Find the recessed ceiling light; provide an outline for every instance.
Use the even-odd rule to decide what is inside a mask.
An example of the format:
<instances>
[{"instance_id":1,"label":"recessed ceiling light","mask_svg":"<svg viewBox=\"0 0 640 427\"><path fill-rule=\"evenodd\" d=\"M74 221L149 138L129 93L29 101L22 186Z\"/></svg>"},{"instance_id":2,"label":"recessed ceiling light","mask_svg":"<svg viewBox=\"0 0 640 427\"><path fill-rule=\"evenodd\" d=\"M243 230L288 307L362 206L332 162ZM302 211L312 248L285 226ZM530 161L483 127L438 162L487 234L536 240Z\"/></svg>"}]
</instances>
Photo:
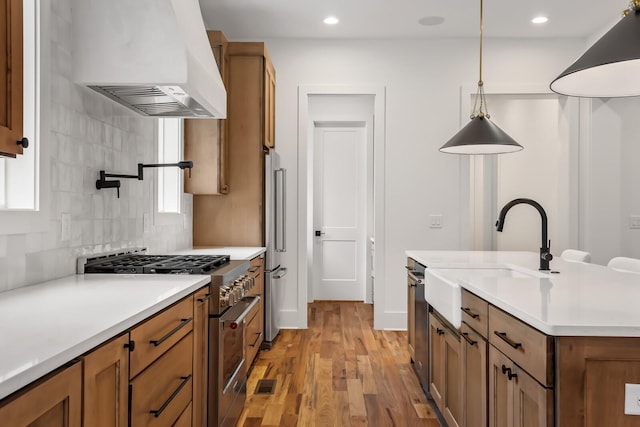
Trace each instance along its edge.
<instances>
[{"instance_id":1,"label":"recessed ceiling light","mask_svg":"<svg viewBox=\"0 0 640 427\"><path fill-rule=\"evenodd\" d=\"M438 16L428 16L420 19L418 21L419 24L425 26L434 26L442 24L445 20L444 17Z\"/></svg>"},{"instance_id":2,"label":"recessed ceiling light","mask_svg":"<svg viewBox=\"0 0 640 427\"><path fill-rule=\"evenodd\" d=\"M339 23L339 19L333 16L329 16L324 19L323 22L328 25L335 25Z\"/></svg>"},{"instance_id":3,"label":"recessed ceiling light","mask_svg":"<svg viewBox=\"0 0 640 427\"><path fill-rule=\"evenodd\" d=\"M532 19L531 22L535 24L542 24L547 22L548 20L548 18L544 16L539 16Z\"/></svg>"}]
</instances>

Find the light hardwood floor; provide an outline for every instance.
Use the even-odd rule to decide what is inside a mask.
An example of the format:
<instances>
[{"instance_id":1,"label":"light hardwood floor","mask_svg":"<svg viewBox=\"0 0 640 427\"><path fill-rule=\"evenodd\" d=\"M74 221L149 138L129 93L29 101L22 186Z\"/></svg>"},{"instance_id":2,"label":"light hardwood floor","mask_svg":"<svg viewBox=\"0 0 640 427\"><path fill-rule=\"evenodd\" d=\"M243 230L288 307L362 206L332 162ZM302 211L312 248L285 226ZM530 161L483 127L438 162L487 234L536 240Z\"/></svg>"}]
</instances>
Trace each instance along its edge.
<instances>
[{"instance_id":1,"label":"light hardwood floor","mask_svg":"<svg viewBox=\"0 0 640 427\"><path fill-rule=\"evenodd\" d=\"M309 328L305 330L283 330L271 350L260 352L247 383L247 401L238 426L398 426L419 426L440 427L439 423L419 384L410 362L405 332L378 331L372 328L373 320L372 305L349 302L316 302L309 305ZM277 386L273 395L254 394L257 382L261 378L277 379Z\"/></svg>"}]
</instances>

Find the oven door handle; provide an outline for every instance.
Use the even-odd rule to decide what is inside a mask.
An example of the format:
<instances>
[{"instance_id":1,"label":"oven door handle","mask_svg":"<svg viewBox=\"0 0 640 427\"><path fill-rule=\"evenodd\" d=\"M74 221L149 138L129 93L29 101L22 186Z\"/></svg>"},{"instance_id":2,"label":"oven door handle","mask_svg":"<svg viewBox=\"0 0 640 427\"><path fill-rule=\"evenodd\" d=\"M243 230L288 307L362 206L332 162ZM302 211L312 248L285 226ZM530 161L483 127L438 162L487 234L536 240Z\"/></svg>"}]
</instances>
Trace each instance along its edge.
<instances>
[{"instance_id":1,"label":"oven door handle","mask_svg":"<svg viewBox=\"0 0 640 427\"><path fill-rule=\"evenodd\" d=\"M252 301L248 303L242 311L237 315L233 315L236 311L232 309L229 313L229 316L226 315L227 313L221 318L221 322L224 323L230 322L238 324L243 321L248 314L258 303L260 299L260 295L251 297ZM242 308L241 306L237 306L238 308Z\"/></svg>"}]
</instances>

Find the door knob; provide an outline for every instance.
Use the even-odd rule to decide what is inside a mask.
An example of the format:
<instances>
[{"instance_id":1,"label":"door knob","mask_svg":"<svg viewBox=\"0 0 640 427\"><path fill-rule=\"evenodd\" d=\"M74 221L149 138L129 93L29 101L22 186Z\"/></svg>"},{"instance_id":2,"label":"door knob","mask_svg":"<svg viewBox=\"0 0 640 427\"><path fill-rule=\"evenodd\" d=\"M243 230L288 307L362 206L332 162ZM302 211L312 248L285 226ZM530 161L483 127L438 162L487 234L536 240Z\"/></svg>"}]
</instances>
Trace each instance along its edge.
<instances>
[{"instance_id":1,"label":"door knob","mask_svg":"<svg viewBox=\"0 0 640 427\"><path fill-rule=\"evenodd\" d=\"M316 230L315 232L315 236L318 237L322 236L320 235L324 235L327 233L323 232L319 231L321 230Z\"/></svg>"}]
</instances>

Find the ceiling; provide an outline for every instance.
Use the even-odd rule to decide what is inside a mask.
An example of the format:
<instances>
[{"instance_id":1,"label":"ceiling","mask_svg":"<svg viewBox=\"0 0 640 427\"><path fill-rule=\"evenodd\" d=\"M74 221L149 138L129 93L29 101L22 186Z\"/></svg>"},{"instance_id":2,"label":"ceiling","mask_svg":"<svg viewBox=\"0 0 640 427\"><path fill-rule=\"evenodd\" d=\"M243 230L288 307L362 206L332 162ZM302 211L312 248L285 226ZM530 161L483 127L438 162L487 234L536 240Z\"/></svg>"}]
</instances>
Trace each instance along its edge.
<instances>
[{"instance_id":1,"label":"ceiling","mask_svg":"<svg viewBox=\"0 0 640 427\"><path fill-rule=\"evenodd\" d=\"M345 39L425 39L459 37L478 37L480 0L324 0L320 1L298 0L199 0L206 27L213 30L222 30L229 39L238 40L280 38ZM624 0L536 0L526 2L515 0L484 0L484 34L488 37L523 38L571 37L587 37L601 32L615 23L629 3ZM436 16L444 18L444 22L436 26L425 26L418 23L419 18ZM530 19L539 14L547 15L550 21L541 25L532 24ZM328 27L322 21L327 15L333 15L340 19L340 24Z\"/></svg>"}]
</instances>

